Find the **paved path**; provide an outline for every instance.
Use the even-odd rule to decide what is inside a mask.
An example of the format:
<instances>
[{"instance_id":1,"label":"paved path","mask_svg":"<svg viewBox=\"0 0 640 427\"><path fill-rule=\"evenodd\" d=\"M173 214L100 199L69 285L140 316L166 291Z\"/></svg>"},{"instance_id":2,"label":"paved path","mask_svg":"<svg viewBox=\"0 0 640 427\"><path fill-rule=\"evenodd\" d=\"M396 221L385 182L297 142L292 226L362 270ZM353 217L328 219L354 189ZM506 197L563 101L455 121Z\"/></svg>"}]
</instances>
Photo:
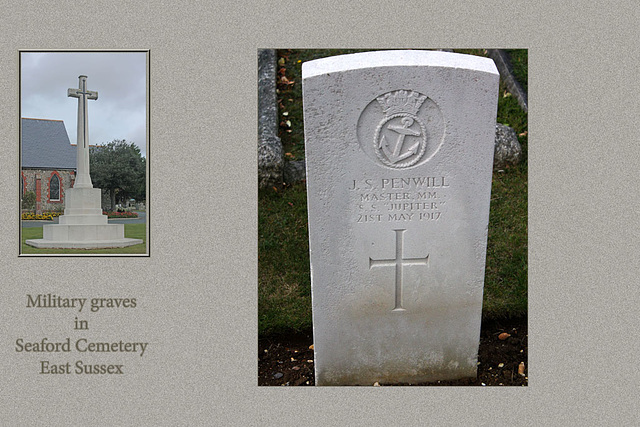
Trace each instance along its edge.
<instances>
[{"instance_id":1,"label":"paved path","mask_svg":"<svg viewBox=\"0 0 640 427\"><path fill-rule=\"evenodd\" d=\"M124 219L109 219L108 222L110 224L137 224L146 222L146 212L138 212L138 218ZM22 220L22 228L41 227L44 225L53 224L58 224L58 219L57 217L50 221Z\"/></svg>"}]
</instances>

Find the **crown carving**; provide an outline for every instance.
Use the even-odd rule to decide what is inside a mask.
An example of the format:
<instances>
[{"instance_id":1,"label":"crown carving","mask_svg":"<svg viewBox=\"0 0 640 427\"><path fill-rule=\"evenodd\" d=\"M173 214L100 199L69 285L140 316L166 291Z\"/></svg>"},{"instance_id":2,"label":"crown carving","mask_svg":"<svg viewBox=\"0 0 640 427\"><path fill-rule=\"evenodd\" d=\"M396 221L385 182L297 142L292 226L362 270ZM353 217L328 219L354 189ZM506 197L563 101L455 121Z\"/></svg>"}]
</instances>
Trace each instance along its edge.
<instances>
[{"instance_id":1,"label":"crown carving","mask_svg":"<svg viewBox=\"0 0 640 427\"><path fill-rule=\"evenodd\" d=\"M377 98L376 99L379 103L385 115L387 116L399 113L408 113L414 115L416 115L419 109L427 97L414 91L400 90L388 93Z\"/></svg>"}]
</instances>

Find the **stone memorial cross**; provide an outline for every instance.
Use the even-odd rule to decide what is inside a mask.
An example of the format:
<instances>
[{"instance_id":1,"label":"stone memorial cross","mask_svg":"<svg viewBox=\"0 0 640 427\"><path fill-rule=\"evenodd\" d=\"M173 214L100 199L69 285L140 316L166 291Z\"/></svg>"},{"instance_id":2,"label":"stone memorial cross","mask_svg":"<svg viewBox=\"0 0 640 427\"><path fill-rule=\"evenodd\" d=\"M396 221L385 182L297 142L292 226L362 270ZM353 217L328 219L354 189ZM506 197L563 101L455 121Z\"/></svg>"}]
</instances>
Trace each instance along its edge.
<instances>
[{"instance_id":1,"label":"stone memorial cross","mask_svg":"<svg viewBox=\"0 0 640 427\"><path fill-rule=\"evenodd\" d=\"M93 188L89 170L89 153L88 130L87 100L98 100L98 91L87 91L86 86L87 75L79 75L79 89L70 88L67 93L69 97L78 98L77 142L77 174L74 186L76 188Z\"/></svg>"},{"instance_id":2,"label":"stone memorial cross","mask_svg":"<svg viewBox=\"0 0 640 427\"><path fill-rule=\"evenodd\" d=\"M89 249L123 247L141 244L144 240L124 237L124 224L109 224L107 216L102 213L101 198L101 189L93 187L89 169L89 150L87 104L87 100L98 100L98 92L86 90L86 75L79 75L79 89L69 88L66 96L78 98L77 141L77 166L76 177L73 187L68 189L64 192L64 214L58 217L58 224L43 225L43 239L26 239L26 244L39 248L56 248Z\"/></svg>"},{"instance_id":3,"label":"stone memorial cross","mask_svg":"<svg viewBox=\"0 0 640 427\"><path fill-rule=\"evenodd\" d=\"M406 50L369 52L331 57L304 63L302 67L315 363L316 385L360 385L413 383L475 377L480 330L499 75L492 59L443 52Z\"/></svg>"}]
</instances>

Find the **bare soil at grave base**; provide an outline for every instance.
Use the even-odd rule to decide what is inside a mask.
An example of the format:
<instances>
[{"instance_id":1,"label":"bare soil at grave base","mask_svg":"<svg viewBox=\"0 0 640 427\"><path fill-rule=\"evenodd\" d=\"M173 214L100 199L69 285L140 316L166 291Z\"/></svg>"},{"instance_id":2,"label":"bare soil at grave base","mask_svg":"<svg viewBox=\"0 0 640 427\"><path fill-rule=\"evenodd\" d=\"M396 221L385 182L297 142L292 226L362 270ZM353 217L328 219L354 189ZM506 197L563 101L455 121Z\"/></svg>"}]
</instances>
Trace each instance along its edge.
<instances>
[{"instance_id":1,"label":"bare soil at grave base","mask_svg":"<svg viewBox=\"0 0 640 427\"><path fill-rule=\"evenodd\" d=\"M528 386L527 345L528 330L527 317L513 319L483 321L479 348L477 377L452 381L443 381L415 384L398 384L417 386ZM258 349L258 386L314 386L313 351L310 347L314 342L310 333L283 337L273 336L260 339ZM519 373L520 363L524 364L524 376Z\"/></svg>"}]
</instances>

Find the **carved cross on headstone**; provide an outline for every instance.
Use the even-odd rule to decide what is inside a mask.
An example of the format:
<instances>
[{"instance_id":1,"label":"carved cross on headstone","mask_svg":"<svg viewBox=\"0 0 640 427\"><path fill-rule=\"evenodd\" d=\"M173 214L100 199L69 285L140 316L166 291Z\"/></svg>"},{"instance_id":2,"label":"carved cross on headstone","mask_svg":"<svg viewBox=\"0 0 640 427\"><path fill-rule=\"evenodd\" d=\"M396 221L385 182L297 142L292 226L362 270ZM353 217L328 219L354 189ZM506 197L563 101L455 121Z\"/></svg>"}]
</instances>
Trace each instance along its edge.
<instances>
[{"instance_id":1,"label":"carved cross on headstone","mask_svg":"<svg viewBox=\"0 0 640 427\"><path fill-rule=\"evenodd\" d=\"M427 265L429 255L423 258L403 258L403 234L407 229L396 229L396 254L394 259L390 259L374 260L369 257L369 267L370 269L377 266L395 266L395 306L393 311L406 311L402 306L402 292L403 266L408 265Z\"/></svg>"},{"instance_id":2,"label":"carved cross on headstone","mask_svg":"<svg viewBox=\"0 0 640 427\"><path fill-rule=\"evenodd\" d=\"M68 89L68 97L78 98L77 138L77 165L76 178L74 188L93 188L89 171L89 148L88 133L87 100L98 100L98 91L88 91L86 88L86 82L87 76L79 75L79 89L72 88Z\"/></svg>"}]
</instances>

